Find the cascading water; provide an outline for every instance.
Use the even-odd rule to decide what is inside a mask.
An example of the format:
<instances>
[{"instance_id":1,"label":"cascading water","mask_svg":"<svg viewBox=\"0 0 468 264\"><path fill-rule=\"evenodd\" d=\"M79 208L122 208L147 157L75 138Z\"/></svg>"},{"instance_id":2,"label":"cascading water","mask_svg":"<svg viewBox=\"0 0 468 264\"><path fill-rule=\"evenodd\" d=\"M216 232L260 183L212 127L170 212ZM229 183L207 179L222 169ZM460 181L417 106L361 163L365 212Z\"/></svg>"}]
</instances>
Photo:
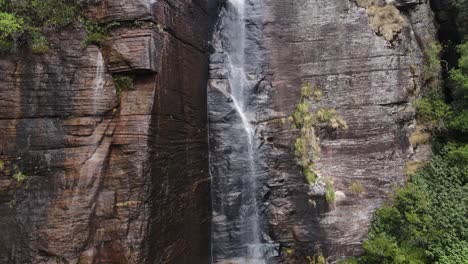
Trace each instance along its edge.
<instances>
[{"instance_id":1,"label":"cascading water","mask_svg":"<svg viewBox=\"0 0 468 264\"><path fill-rule=\"evenodd\" d=\"M98 52L96 60L96 70L94 83L93 96L94 100L93 101L93 113L97 113L98 109L97 108L97 104L96 100L101 97L104 89L105 81L105 68L103 56L101 51L99 49Z\"/></svg>"},{"instance_id":2,"label":"cascading water","mask_svg":"<svg viewBox=\"0 0 468 264\"><path fill-rule=\"evenodd\" d=\"M251 110L255 95L255 87L260 78L256 73L260 67L259 53L249 39L250 30L247 23L253 24L253 9L258 6L259 0L229 0L226 4L214 36L214 44L216 51L211 57L211 67L210 86L216 90L209 90L210 146L210 171L212 175L213 205L212 238L212 247L213 263L264 264L270 256L275 255L273 246L268 240L262 226L260 191L263 169L258 165L260 158L256 148L259 144L255 134L254 119Z\"/></svg>"}]
</instances>

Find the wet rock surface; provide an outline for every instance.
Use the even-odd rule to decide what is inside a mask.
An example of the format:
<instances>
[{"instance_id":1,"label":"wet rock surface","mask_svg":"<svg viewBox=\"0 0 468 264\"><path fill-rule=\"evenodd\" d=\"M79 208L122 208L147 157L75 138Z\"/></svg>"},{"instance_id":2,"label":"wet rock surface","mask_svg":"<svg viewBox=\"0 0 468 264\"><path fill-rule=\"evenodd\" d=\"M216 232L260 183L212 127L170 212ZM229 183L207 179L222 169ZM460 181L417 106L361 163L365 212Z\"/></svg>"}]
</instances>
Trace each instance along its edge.
<instances>
[{"instance_id":1,"label":"wet rock surface","mask_svg":"<svg viewBox=\"0 0 468 264\"><path fill-rule=\"evenodd\" d=\"M246 50L250 59L261 57L260 67L248 70L255 87L248 113L255 117L256 137L260 142L257 147L260 158L256 163L264 169L261 176L261 207L264 231L273 241L280 244L281 255L270 259L270 263L305 263L307 257L321 251L332 263L346 256L361 254L361 243L367 233L373 211L382 204L391 190L405 181L405 164L415 155L415 147L409 143L408 138L415 128L415 115L411 102L420 92L422 86L423 52L425 45L435 38L434 18L429 3L418 1L417 5L406 6L403 13L404 25L395 35L391 43L374 31L370 24L367 12L352 1L291 1L265 0L252 2L261 3L262 7L253 20L247 22L247 29L255 33L248 36ZM324 199L324 186L309 187L295 159L294 142L299 133L287 118L294 112L300 97L300 86L306 81L323 91L323 100L311 105L311 112L325 107L335 109L345 120L349 128L344 131L335 131L325 128L317 128L317 134L321 141L321 153L316 159L316 168L320 177L333 179L336 201L329 205ZM210 140L212 173L226 175L226 168L243 160L234 156L240 143L231 139L237 128L232 126L236 118L226 94L230 89L225 80L228 71L222 53L223 47L216 44L216 38L224 38L222 34L215 35L210 68L209 96ZM232 188L224 190L213 189L214 199L219 195L226 195L234 213L238 204L238 186L232 181ZM354 182L362 184L362 193L354 193L349 189ZM227 233L235 235L237 228L226 223ZM429 152L427 148L417 156L425 158ZM214 221L224 222L225 218L215 215ZM219 22L217 30L222 32L225 25Z\"/></svg>"},{"instance_id":2,"label":"wet rock surface","mask_svg":"<svg viewBox=\"0 0 468 264\"><path fill-rule=\"evenodd\" d=\"M73 27L50 35L51 50L43 55L32 55L26 53L0 58L0 159L2 163L0 173L0 263L209 263L210 184L207 166L206 120L206 87L208 60L205 50L210 23L207 1L188 2L184 1L137 1L98 1L88 11L90 17L98 21L124 21L138 19L144 20L140 26L130 26L124 23L113 29L101 48L93 45L84 48L82 44L85 34L83 29ZM117 97L111 73L135 75L134 88ZM184 17L185 22L174 28L170 22L177 17Z\"/></svg>"}]
</instances>

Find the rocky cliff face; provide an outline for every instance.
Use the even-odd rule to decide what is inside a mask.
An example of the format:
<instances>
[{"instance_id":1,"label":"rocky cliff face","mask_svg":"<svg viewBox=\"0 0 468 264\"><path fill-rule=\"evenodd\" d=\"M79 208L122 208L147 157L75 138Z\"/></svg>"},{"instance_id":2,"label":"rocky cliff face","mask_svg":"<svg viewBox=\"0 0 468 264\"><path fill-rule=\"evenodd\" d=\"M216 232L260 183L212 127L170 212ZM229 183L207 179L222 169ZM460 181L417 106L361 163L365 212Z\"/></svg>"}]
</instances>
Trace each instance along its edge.
<instances>
[{"instance_id":1,"label":"rocky cliff face","mask_svg":"<svg viewBox=\"0 0 468 264\"><path fill-rule=\"evenodd\" d=\"M206 119L206 84L208 61L205 51L210 25L208 0L188 1L101 0L94 3L85 13L92 20L99 22L122 21L121 26L111 29L109 38L99 47L94 45L82 46L85 33L83 28L71 26L63 31L49 34L50 51L42 55L33 55L24 50L20 54L0 58L0 159L3 165L0 174L0 263L209 263L210 184L207 166ZM134 74L134 89L117 96L112 75L117 74ZM142 21L130 25L126 21Z\"/></svg>"},{"instance_id":2,"label":"rocky cliff face","mask_svg":"<svg viewBox=\"0 0 468 264\"><path fill-rule=\"evenodd\" d=\"M374 210L384 201L391 190L405 181L405 169L408 161L423 160L429 152L427 145L410 142L409 137L416 129L415 114L411 102L420 92L424 84L423 70L425 45L436 37L433 14L427 1L397 1L396 6L383 6L383 1L374 4L370 1L319 0L315 1L249 0L251 16L247 23L246 55L250 60L247 64L247 74L252 87L249 115L255 117L256 136L261 142L257 145L260 158L257 163L263 168L260 198L264 232L275 242L280 243L281 256L270 261L286 263L305 263L305 257L322 252L331 263L345 256L358 255L361 251L360 244L365 236ZM320 126L315 130L320 140L320 154L314 157L316 174L323 179L331 179L334 183L335 201L328 205L323 195L318 195L306 181L295 158L294 143L300 132L293 126L290 118L299 102L301 84L308 82L323 92L322 100L312 103L309 112L324 108L336 109L346 122L349 129L342 131ZM215 50L211 58L210 77L208 92L212 173L220 179L231 163L221 158L222 155L231 156L238 143L230 140L233 129L230 125L236 117L226 92L231 88L226 80L230 72L224 53L227 27L222 21L230 20L223 10L213 41ZM215 207L222 203L223 196L230 198L223 201L236 206L237 188L227 192L213 190ZM214 223L220 222L222 227L226 216L216 216ZM350 187L354 184L364 187L358 193ZM235 228L223 232L236 235ZM252 61L257 61L258 68L250 67Z\"/></svg>"}]
</instances>

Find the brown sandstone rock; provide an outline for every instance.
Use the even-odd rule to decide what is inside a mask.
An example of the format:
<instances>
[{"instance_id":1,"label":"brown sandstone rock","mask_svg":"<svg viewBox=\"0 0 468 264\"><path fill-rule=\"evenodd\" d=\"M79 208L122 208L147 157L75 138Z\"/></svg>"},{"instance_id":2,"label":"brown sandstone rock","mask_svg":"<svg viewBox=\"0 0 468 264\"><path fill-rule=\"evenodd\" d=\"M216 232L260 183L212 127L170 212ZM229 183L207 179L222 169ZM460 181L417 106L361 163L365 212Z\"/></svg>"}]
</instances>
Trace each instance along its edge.
<instances>
[{"instance_id":1,"label":"brown sandstone rock","mask_svg":"<svg viewBox=\"0 0 468 264\"><path fill-rule=\"evenodd\" d=\"M0 174L0 263L178 263L207 263L209 258L209 237L210 207L206 141L206 112L205 93L207 69L207 57L203 49L208 38L209 15L201 6L206 5L205 1L173 5L165 1L100 1L88 10L89 17L100 22L117 21L146 20L137 26L122 23L119 27L112 29L110 38L99 48L93 45L83 48L84 30L72 28L50 35L51 50L43 55L18 54L0 59L0 158L5 165ZM123 92L121 98L117 98L111 72L123 72L135 75L134 90ZM165 31L150 22L157 12L159 21L169 20L164 10L187 21L172 32ZM16 172L23 172L26 178L20 181L13 178ZM195 38L192 34L194 25L200 25Z\"/></svg>"}]
</instances>

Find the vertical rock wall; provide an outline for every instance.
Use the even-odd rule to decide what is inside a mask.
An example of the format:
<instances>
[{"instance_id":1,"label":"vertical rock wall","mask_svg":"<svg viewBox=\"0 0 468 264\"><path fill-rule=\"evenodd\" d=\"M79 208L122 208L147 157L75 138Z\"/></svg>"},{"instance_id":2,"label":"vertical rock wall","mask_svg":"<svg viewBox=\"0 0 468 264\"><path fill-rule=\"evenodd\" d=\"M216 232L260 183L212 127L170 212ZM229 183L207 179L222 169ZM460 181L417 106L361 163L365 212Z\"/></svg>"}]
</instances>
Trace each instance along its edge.
<instances>
[{"instance_id":1,"label":"vertical rock wall","mask_svg":"<svg viewBox=\"0 0 468 264\"><path fill-rule=\"evenodd\" d=\"M18 54L0 58L0 159L4 165L0 173L0 263L166 263L206 263L209 259L209 225L210 221L209 176L207 170L206 127L206 98L207 58L205 51L210 22L207 1L134 1L102 0L91 6L86 12L89 18L98 22L121 21L121 26L112 29L107 40L99 48L95 45L81 46L85 35L83 28L73 26L49 36L50 51L42 55L33 55L24 50ZM117 96L111 74L134 74L134 89ZM134 25L128 23L135 20L142 21Z\"/></svg>"},{"instance_id":2,"label":"vertical rock wall","mask_svg":"<svg viewBox=\"0 0 468 264\"><path fill-rule=\"evenodd\" d=\"M365 8L358 7L354 1L301 0L292 2L266 0L264 39L264 44L267 54L266 78L272 85L264 91L269 97L268 108L258 120L264 128L266 143L263 148L270 170L270 178L266 184L270 190L269 198L265 202L272 239L296 250L295 256L289 256L283 251L282 259L301 259L320 251L332 262L345 256L360 254L360 244L367 233L373 211L387 198L388 192L405 181L405 167L416 151L408 139L416 124L411 100L418 96L422 87L423 53L425 43L430 43L435 36L432 12L427 2L402 8L400 12L404 20L401 31L390 41L376 32ZM300 96L300 85L306 81L323 92L322 100L311 105L311 112L323 108L334 108L345 120L349 128L343 132L327 128L319 128L317 134L320 139L321 152L316 159L316 169L320 177L333 179L336 198L335 204L328 205L323 198L308 196L309 188L294 159L294 141L297 134L289 122L277 122L281 118L286 118L294 112ZM351 193L350 186L356 182L362 184L364 191L359 194Z\"/></svg>"},{"instance_id":3,"label":"vertical rock wall","mask_svg":"<svg viewBox=\"0 0 468 264\"><path fill-rule=\"evenodd\" d=\"M426 145L411 145L409 138L416 127L415 112L410 102L419 96L424 86L424 51L427 45L436 38L433 14L427 1L396 1L397 7L387 7L395 16L379 16L380 9L367 8L364 1L336 0L263 0L261 9L252 9L255 15L246 22L248 35L246 50L249 59L254 60L260 55L262 64L256 69L248 69L255 93L248 108L251 116L255 116L256 137L262 141L258 147L261 157L258 163L265 170L262 174L262 218L266 241L270 238L281 245L281 257L272 259L272 263L306 263L306 257L322 253L331 263L346 256L360 255L361 243L367 233L373 211L382 204L391 190L406 181L405 168L408 161L427 157L430 147ZM317 127L316 131L320 141L321 154L315 157L315 169L320 178L333 180L336 201L328 205L324 196L312 196L310 187L297 164L294 151L294 142L299 133L289 118L293 114L300 99L300 86L307 81L323 92L322 100L311 104L311 113L323 108L335 109L348 125L348 130L340 131L325 127ZM218 173L231 164L220 156L231 157L236 145L227 135L233 132L233 110L223 91L228 89L225 78L229 70L222 55L223 23L230 18L222 10L214 40L214 52L211 58L209 94L210 137L212 158L212 171ZM225 194L228 202L235 206L236 189L232 188ZM353 193L350 188L354 182L363 186L362 193ZM216 198L220 190L212 190ZM246 1L255 4L261 1ZM236 228L228 232L235 234ZM215 221L224 221L218 217Z\"/></svg>"}]
</instances>

